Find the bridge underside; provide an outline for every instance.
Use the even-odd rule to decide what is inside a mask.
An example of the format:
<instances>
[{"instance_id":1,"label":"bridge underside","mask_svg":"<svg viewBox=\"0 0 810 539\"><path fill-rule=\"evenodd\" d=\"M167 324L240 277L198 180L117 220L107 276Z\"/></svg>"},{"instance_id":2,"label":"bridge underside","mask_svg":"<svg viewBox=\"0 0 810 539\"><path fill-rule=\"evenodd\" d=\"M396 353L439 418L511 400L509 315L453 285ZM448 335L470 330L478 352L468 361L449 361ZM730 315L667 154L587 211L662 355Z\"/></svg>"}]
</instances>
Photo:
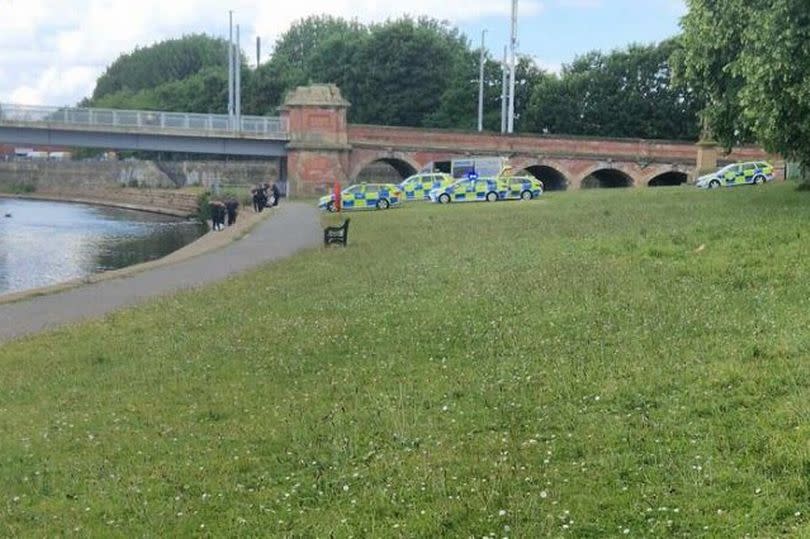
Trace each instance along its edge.
<instances>
[{"instance_id":1,"label":"bridge underside","mask_svg":"<svg viewBox=\"0 0 810 539\"><path fill-rule=\"evenodd\" d=\"M80 147L121 150L172 152L264 157L281 157L287 155L286 140L265 140L211 136L114 132L52 128L37 128L18 126L0 125L0 143L39 146Z\"/></svg>"}]
</instances>

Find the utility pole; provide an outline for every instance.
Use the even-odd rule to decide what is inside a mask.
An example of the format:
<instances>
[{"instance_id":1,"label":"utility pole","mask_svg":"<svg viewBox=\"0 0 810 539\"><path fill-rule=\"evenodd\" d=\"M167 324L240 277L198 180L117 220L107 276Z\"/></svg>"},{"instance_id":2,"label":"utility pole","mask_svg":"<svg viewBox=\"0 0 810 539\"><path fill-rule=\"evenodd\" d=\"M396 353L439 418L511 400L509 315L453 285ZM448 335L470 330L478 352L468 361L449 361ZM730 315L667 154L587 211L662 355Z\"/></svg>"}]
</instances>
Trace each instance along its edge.
<instances>
[{"instance_id":1,"label":"utility pole","mask_svg":"<svg viewBox=\"0 0 810 539\"><path fill-rule=\"evenodd\" d=\"M509 102L508 125L507 129L510 134L514 132L515 100L516 57L517 35L517 24L518 0L512 0L511 31L510 50L510 95Z\"/></svg>"},{"instance_id":2,"label":"utility pole","mask_svg":"<svg viewBox=\"0 0 810 539\"><path fill-rule=\"evenodd\" d=\"M233 12L232 9L229 13L229 30L228 53L229 70L228 75L228 115L231 128L233 128L234 104L234 78L233 69L234 65L233 58Z\"/></svg>"},{"instance_id":3,"label":"utility pole","mask_svg":"<svg viewBox=\"0 0 810 539\"><path fill-rule=\"evenodd\" d=\"M506 133L507 129L507 123L508 79L508 65L507 46L504 46L503 61L501 65L502 69L502 82L501 105L501 133Z\"/></svg>"},{"instance_id":4,"label":"utility pole","mask_svg":"<svg viewBox=\"0 0 810 539\"><path fill-rule=\"evenodd\" d=\"M478 131L483 132L483 109L484 87L484 74L485 52L485 35L488 30L484 29L481 36L480 62L479 81L478 110Z\"/></svg>"},{"instance_id":5,"label":"utility pole","mask_svg":"<svg viewBox=\"0 0 810 539\"><path fill-rule=\"evenodd\" d=\"M256 67L258 68L260 64L261 52L261 40L260 36L256 36Z\"/></svg>"},{"instance_id":6,"label":"utility pole","mask_svg":"<svg viewBox=\"0 0 810 539\"><path fill-rule=\"evenodd\" d=\"M236 30L236 48L234 56L235 70L235 112L237 131L241 131L241 57L240 34L240 27L237 23Z\"/></svg>"}]
</instances>

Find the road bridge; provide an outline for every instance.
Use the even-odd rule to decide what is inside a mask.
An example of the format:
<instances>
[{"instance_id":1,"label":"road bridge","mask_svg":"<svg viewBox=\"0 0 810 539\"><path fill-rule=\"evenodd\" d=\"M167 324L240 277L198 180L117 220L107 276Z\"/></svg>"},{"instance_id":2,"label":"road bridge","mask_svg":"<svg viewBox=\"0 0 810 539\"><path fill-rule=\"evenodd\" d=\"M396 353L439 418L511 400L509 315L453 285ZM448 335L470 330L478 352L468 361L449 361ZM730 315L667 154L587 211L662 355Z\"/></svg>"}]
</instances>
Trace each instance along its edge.
<instances>
[{"instance_id":1,"label":"road bridge","mask_svg":"<svg viewBox=\"0 0 810 539\"><path fill-rule=\"evenodd\" d=\"M699 173L713 169L726 162L770 159L783 171L783 160L755 147L740 147L723 154L715 144L653 140L486 133L462 131L348 124L347 117L348 103L334 84L300 87L288 94L279 117L243 116L240 125L233 125L226 115L71 108L0 106L0 143L212 154L280 158L294 194L307 195L326 193L334 182L352 183L370 166L386 164L403 178L418 171L441 168L453 159L474 156L498 156L508 158L514 169L537 176L551 190L599 187L640 187L682 184Z\"/></svg>"},{"instance_id":2,"label":"road bridge","mask_svg":"<svg viewBox=\"0 0 810 539\"><path fill-rule=\"evenodd\" d=\"M239 125L235 125L227 115L65 107L50 107L0 104L0 143L24 144L34 146L86 147L118 150L155 151L266 157L281 157L286 155L287 130L284 119L276 117L242 116Z\"/></svg>"}]
</instances>

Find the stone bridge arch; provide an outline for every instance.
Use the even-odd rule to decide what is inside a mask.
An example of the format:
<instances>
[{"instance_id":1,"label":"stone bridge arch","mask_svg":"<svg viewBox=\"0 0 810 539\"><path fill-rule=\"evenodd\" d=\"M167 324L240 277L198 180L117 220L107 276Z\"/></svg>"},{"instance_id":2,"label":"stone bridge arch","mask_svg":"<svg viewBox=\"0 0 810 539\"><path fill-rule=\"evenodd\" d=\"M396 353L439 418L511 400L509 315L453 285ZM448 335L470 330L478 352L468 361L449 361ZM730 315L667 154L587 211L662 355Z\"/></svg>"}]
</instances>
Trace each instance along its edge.
<instances>
[{"instance_id":1,"label":"stone bridge arch","mask_svg":"<svg viewBox=\"0 0 810 539\"><path fill-rule=\"evenodd\" d=\"M573 175L569 169L561 163L556 161L543 159L539 160L534 159L511 159L510 162L516 174L528 174L543 182L546 191L563 191L569 189Z\"/></svg>"},{"instance_id":2,"label":"stone bridge arch","mask_svg":"<svg viewBox=\"0 0 810 539\"><path fill-rule=\"evenodd\" d=\"M600 162L589 167L577 177L577 183L582 189L597 188L620 188L633 187L637 185L642 185L640 180L643 174L639 166L635 164L611 162Z\"/></svg>"},{"instance_id":3,"label":"stone bridge arch","mask_svg":"<svg viewBox=\"0 0 810 539\"><path fill-rule=\"evenodd\" d=\"M693 168L685 165L661 165L654 168L644 179L644 184L650 187L673 186L683 185L688 182Z\"/></svg>"},{"instance_id":4,"label":"stone bridge arch","mask_svg":"<svg viewBox=\"0 0 810 539\"><path fill-rule=\"evenodd\" d=\"M365 169L376 163L387 165L397 173L402 180L416 173L422 168L421 164L408 154L403 152L370 152L362 150L353 150L351 157L351 161L349 179L350 183L356 182Z\"/></svg>"}]
</instances>

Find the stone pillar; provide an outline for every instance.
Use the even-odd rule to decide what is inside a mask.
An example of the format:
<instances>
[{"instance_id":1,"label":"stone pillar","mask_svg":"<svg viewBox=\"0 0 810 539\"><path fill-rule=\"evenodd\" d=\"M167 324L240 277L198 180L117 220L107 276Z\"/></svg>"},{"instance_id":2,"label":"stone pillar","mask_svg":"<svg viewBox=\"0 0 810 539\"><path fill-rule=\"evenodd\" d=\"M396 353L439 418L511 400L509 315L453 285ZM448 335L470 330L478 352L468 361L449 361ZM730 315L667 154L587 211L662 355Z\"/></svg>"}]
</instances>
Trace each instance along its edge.
<instances>
[{"instance_id":1,"label":"stone pillar","mask_svg":"<svg viewBox=\"0 0 810 539\"><path fill-rule=\"evenodd\" d=\"M713 172L717 170L717 164L719 153L719 147L716 141L705 139L697 143L697 157L694 180L703 175Z\"/></svg>"},{"instance_id":2,"label":"stone pillar","mask_svg":"<svg viewBox=\"0 0 810 539\"><path fill-rule=\"evenodd\" d=\"M291 196L304 196L327 193L336 180L345 185L348 179L349 158L351 147L348 143L347 110L350 105L342 96L337 86L330 84L320 84L300 87L288 93L281 109L283 118L288 122L290 140L287 146L287 172Z\"/></svg>"}]
</instances>

